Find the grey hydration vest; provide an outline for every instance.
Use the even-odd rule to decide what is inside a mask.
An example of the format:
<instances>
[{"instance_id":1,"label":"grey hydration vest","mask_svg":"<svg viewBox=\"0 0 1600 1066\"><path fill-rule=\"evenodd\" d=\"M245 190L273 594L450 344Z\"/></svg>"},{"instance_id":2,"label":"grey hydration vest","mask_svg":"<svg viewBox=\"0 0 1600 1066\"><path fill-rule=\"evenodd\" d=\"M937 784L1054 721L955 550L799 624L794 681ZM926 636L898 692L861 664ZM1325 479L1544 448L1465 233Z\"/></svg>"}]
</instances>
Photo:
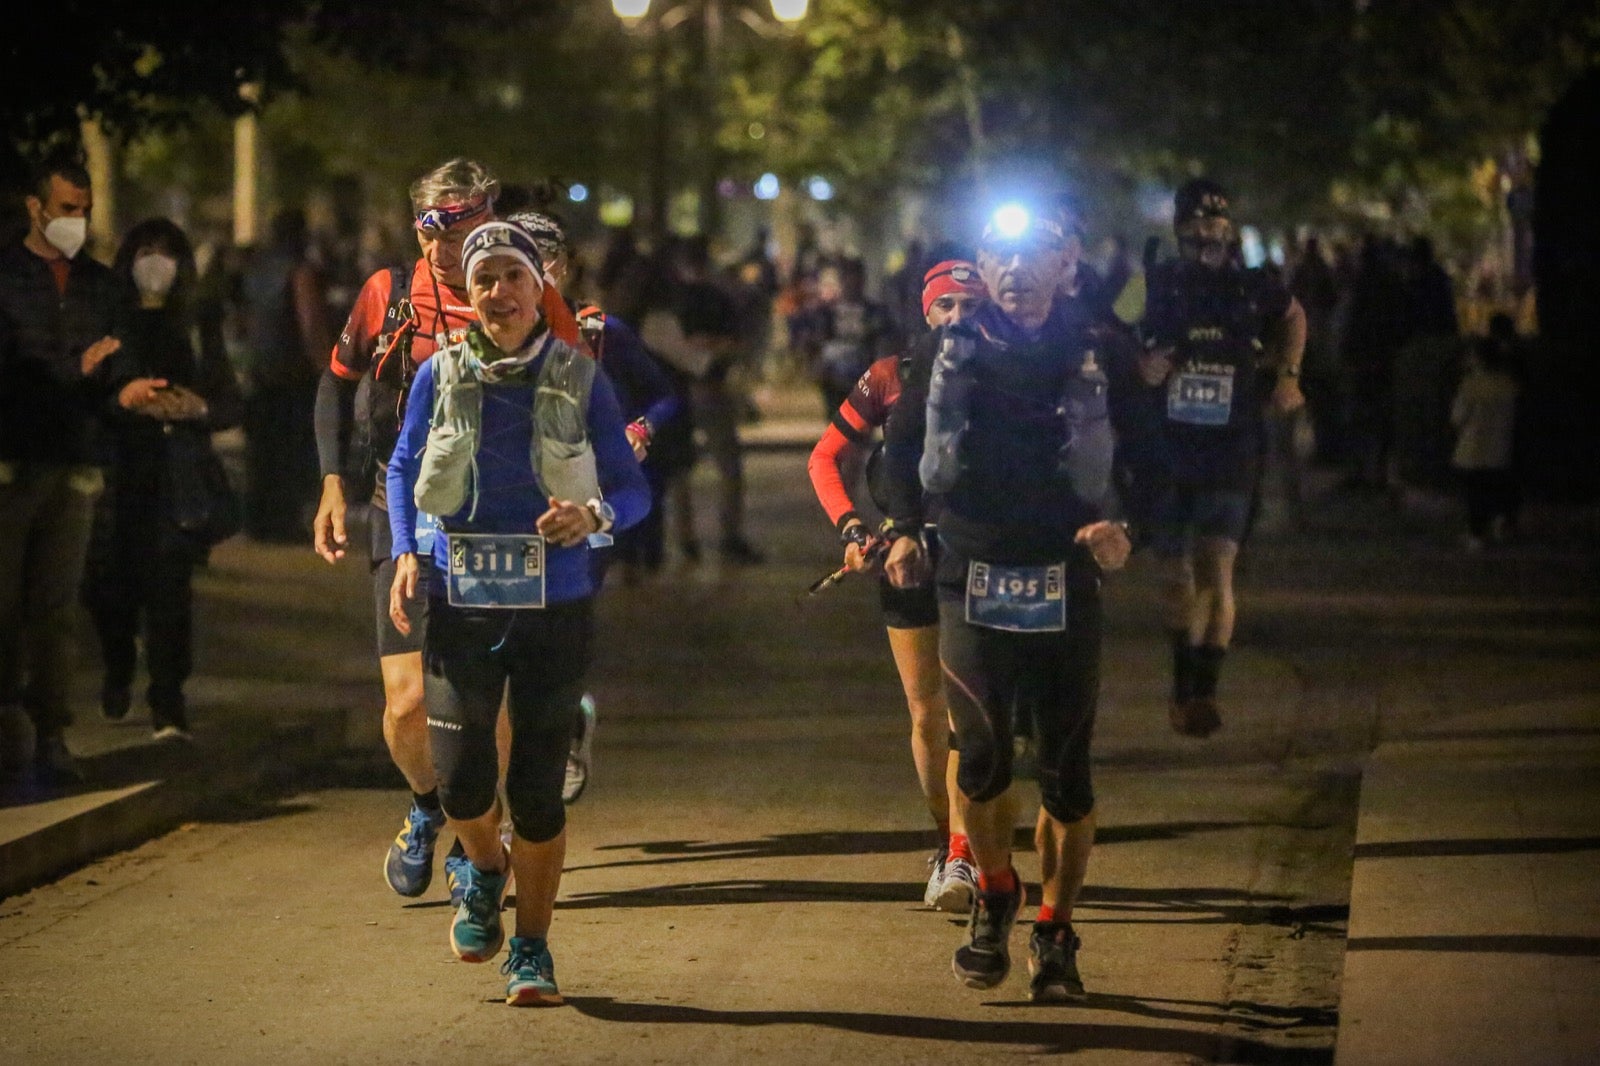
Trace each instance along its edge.
<instances>
[{"instance_id":1,"label":"grey hydration vest","mask_svg":"<svg viewBox=\"0 0 1600 1066\"><path fill-rule=\"evenodd\" d=\"M471 497L473 506L466 519L472 520L479 490L476 462L481 433L483 393L483 355L493 349L475 329L466 341L440 350L432 357L435 392L429 434L414 495L417 506L425 512L442 517L458 513ZM548 335L539 342L545 349L535 381L529 463L543 492L549 497L582 503L600 496L595 454L588 433L587 414L596 368L594 359L584 352Z\"/></svg>"}]
</instances>

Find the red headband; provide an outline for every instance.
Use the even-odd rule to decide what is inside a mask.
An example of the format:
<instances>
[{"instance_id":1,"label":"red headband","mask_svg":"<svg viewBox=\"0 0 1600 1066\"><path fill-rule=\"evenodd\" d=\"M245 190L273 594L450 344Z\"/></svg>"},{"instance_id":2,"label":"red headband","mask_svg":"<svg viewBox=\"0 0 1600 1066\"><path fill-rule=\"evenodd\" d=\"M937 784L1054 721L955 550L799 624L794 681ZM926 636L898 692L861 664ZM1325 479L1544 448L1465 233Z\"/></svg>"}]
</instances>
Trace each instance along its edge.
<instances>
[{"instance_id":1,"label":"red headband","mask_svg":"<svg viewBox=\"0 0 1600 1066\"><path fill-rule=\"evenodd\" d=\"M944 295L961 292L983 299L989 297L986 288L978 273L977 268L970 262L958 260L946 260L932 267L925 275L922 293L922 306L924 317L928 314L934 301Z\"/></svg>"}]
</instances>

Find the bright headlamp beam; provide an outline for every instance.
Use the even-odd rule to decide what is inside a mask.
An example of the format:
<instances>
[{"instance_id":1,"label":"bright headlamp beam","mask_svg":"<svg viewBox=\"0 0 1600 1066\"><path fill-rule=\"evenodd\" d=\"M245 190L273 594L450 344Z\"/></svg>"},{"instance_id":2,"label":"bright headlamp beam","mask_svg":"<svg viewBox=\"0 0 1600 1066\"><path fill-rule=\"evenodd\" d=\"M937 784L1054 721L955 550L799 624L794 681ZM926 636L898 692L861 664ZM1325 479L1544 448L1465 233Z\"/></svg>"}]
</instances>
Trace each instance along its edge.
<instances>
[{"instance_id":1,"label":"bright headlamp beam","mask_svg":"<svg viewBox=\"0 0 1600 1066\"><path fill-rule=\"evenodd\" d=\"M1019 204L1012 203L998 207L992 218L992 228L996 236L1008 240L1019 240L1028 233L1032 224L1032 216L1026 208Z\"/></svg>"}]
</instances>

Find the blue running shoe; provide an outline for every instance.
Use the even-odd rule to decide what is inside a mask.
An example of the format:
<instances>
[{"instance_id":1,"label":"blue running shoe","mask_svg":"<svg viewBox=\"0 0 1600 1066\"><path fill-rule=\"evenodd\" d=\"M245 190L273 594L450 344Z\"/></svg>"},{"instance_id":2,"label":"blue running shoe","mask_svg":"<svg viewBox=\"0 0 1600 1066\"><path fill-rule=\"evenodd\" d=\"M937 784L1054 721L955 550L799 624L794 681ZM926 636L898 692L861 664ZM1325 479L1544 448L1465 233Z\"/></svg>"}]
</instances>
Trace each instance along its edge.
<instances>
[{"instance_id":1,"label":"blue running shoe","mask_svg":"<svg viewBox=\"0 0 1600 1066\"><path fill-rule=\"evenodd\" d=\"M493 958L505 940L500 916L510 872L508 856L507 867L503 872L484 872L468 861L464 867L458 882L463 886L462 898L451 923L451 942L453 951L464 962L486 962Z\"/></svg>"},{"instance_id":2,"label":"blue running shoe","mask_svg":"<svg viewBox=\"0 0 1600 1066\"><path fill-rule=\"evenodd\" d=\"M514 1006L542 1006L561 1005L564 1001L555 982L553 960L545 939L513 936L510 941L510 951L507 961L502 965L501 972L508 975L506 1002Z\"/></svg>"},{"instance_id":3,"label":"blue running shoe","mask_svg":"<svg viewBox=\"0 0 1600 1066\"><path fill-rule=\"evenodd\" d=\"M445 823L443 811L432 813L424 811L414 800L402 829L389 848L385 862L385 876L390 887L402 897L416 897L422 895L431 883L435 845L438 835Z\"/></svg>"},{"instance_id":4,"label":"blue running shoe","mask_svg":"<svg viewBox=\"0 0 1600 1066\"><path fill-rule=\"evenodd\" d=\"M465 892L464 868L470 865L458 839L447 854L444 861L447 887L452 909L458 909Z\"/></svg>"}]
</instances>

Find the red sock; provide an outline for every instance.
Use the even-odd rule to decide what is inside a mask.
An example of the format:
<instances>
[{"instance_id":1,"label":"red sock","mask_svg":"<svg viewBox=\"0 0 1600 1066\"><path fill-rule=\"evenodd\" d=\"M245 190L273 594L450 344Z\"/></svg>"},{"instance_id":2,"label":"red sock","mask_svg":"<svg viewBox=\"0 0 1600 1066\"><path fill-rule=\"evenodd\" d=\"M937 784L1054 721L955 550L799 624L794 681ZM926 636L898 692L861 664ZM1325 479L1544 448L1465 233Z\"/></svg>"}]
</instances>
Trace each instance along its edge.
<instances>
[{"instance_id":1,"label":"red sock","mask_svg":"<svg viewBox=\"0 0 1600 1066\"><path fill-rule=\"evenodd\" d=\"M979 888L982 893L996 892L1009 894L1017 892L1019 888L1019 882L1014 869L1009 867L1002 873L992 875L982 871L979 872Z\"/></svg>"},{"instance_id":2,"label":"red sock","mask_svg":"<svg viewBox=\"0 0 1600 1066\"><path fill-rule=\"evenodd\" d=\"M960 858L970 863L974 861L968 838L965 834L951 834L949 838L948 855L950 859Z\"/></svg>"},{"instance_id":3,"label":"red sock","mask_svg":"<svg viewBox=\"0 0 1600 1066\"><path fill-rule=\"evenodd\" d=\"M1039 909L1038 915L1036 921L1040 923L1054 922L1056 907L1046 904L1042 904Z\"/></svg>"}]
</instances>

